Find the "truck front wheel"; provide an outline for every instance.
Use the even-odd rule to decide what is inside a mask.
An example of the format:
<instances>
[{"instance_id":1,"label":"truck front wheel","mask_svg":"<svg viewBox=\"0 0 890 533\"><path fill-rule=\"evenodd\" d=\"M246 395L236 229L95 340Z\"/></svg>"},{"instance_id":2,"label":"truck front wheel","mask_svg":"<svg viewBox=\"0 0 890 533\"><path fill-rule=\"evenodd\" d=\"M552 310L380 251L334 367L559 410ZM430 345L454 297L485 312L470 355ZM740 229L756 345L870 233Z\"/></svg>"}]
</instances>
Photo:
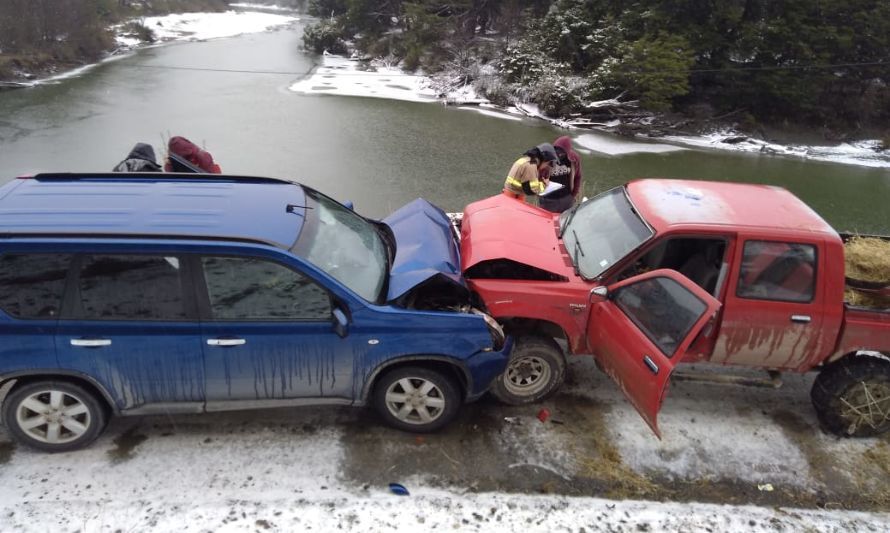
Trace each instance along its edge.
<instances>
[{"instance_id":1,"label":"truck front wheel","mask_svg":"<svg viewBox=\"0 0 890 533\"><path fill-rule=\"evenodd\" d=\"M566 364L563 353L559 346L553 339L541 337L522 337L517 339L508 365L503 374L496 379L491 390L494 396L502 402L511 405L523 405L541 401L556 392L565 379Z\"/></svg>"},{"instance_id":2,"label":"truck front wheel","mask_svg":"<svg viewBox=\"0 0 890 533\"><path fill-rule=\"evenodd\" d=\"M815 380L811 393L811 398L820 421L827 430L840 436L859 437L872 437L890 430L890 361L881 358L869 356L854 356L842 360L824 369Z\"/></svg>"}]
</instances>

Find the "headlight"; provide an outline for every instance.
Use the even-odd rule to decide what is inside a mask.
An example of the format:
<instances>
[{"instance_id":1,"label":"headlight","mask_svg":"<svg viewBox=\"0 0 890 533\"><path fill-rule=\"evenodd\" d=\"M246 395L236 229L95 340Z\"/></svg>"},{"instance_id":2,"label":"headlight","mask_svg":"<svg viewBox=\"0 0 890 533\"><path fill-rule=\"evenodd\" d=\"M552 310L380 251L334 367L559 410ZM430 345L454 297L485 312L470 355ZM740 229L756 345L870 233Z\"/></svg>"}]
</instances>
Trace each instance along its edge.
<instances>
[{"instance_id":1,"label":"headlight","mask_svg":"<svg viewBox=\"0 0 890 533\"><path fill-rule=\"evenodd\" d=\"M494 352L502 349L505 341L505 335L502 326L491 316L477 309L472 309L472 312L482 317L489 328L494 346L493 347Z\"/></svg>"}]
</instances>

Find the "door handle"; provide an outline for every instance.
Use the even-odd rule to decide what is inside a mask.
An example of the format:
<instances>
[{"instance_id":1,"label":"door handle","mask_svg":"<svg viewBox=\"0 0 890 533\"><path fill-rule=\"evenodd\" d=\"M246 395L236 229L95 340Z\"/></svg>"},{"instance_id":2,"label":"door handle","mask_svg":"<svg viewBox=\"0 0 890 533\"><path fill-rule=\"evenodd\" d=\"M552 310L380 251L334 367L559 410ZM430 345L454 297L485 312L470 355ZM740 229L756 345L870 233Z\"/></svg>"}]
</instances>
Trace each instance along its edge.
<instances>
[{"instance_id":1,"label":"door handle","mask_svg":"<svg viewBox=\"0 0 890 533\"><path fill-rule=\"evenodd\" d=\"M207 344L211 346L237 346L246 344L246 340L238 338L212 338L207 340Z\"/></svg>"},{"instance_id":2,"label":"door handle","mask_svg":"<svg viewBox=\"0 0 890 533\"><path fill-rule=\"evenodd\" d=\"M649 369L653 374L657 375L659 371L659 366L652 360L650 356L646 355L643 359L643 361Z\"/></svg>"},{"instance_id":3,"label":"door handle","mask_svg":"<svg viewBox=\"0 0 890 533\"><path fill-rule=\"evenodd\" d=\"M84 339L70 339L70 343L72 346L85 347L100 347L112 345L112 341L109 339Z\"/></svg>"},{"instance_id":4,"label":"door handle","mask_svg":"<svg viewBox=\"0 0 890 533\"><path fill-rule=\"evenodd\" d=\"M807 315L791 315L790 319L791 319L792 322L799 323L807 323L811 322L811 317Z\"/></svg>"}]
</instances>

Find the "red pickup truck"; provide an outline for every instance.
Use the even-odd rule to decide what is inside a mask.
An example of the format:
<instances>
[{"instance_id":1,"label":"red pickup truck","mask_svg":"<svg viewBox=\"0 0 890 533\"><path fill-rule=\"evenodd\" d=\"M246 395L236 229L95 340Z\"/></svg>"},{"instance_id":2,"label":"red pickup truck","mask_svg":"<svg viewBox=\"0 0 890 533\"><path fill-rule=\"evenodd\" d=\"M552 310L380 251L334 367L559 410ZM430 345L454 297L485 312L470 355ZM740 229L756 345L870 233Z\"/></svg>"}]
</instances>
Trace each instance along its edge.
<instances>
[{"instance_id":1,"label":"red pickup truck","mask_svg":"<svg viewBox=\"0 0 890 533\"><path fill-rule=\"evenodd\" d=\"M461 269L473 294L517 339L510 365L493 389L497 397L512 404L532 403L553 393L565 378L565 361L559 338L573 354L594 354L599 367L609 374L659 437L657 418L674 367L681 362L701 362L795 372L819 371L810 395L823 427L841 436L872 436L890 428L890 311L854 307L844 302L845 272L843 239L821 217L787 190L771 186L697 181L648 179L634 181L606 192L563 214L553 214L502 194L466 206L461 223Z\"/></svg>"}]
</instances>

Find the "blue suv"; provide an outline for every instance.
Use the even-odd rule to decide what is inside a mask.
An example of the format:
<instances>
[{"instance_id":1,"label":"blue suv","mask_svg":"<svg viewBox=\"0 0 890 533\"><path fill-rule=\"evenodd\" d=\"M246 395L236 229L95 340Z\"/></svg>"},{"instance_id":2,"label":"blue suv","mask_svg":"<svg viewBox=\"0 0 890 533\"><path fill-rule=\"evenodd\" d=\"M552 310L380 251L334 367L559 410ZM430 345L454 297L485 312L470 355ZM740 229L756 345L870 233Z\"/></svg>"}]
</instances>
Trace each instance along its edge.
<instances>
[{"instance_id":1,"label":"blue suv","mask_svg":"<svg viewBox=\"0 0 890 533\"><path fill-rule=\"evenodd\" d=\"M454 418L463 402L479 398L505 367L511 344L494 320L473 308L459 271L459 254L451 225L443 211L419 199L379 222L366 219L345 206L305 186L277 179L187 174L45 174L13 180L0 188L0 390L8 390L2 404L2 417L13 439L51 453L84 447L101 434L109 415L182 413L304 405L373 405L387 423L404 430L426 432L438 429Z\"/></svg>"}]
</instances>

